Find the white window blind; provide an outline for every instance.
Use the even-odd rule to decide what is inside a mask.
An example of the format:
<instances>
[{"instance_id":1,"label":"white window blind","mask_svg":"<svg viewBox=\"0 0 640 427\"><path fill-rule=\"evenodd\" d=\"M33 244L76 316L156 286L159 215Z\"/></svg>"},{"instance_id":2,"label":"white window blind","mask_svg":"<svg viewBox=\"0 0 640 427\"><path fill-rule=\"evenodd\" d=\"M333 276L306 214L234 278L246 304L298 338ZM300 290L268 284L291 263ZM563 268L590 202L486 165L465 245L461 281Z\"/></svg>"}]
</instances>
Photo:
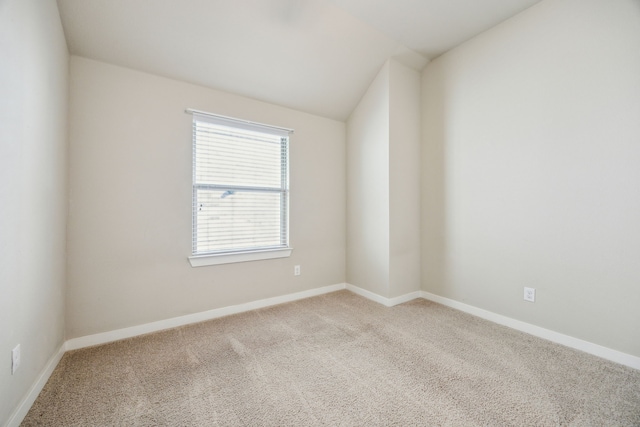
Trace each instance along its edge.
<instances>
[{"instance_id":1,"label":"white window blind","mask_svg":"<svg viewBox=\"0 0 640 427\"><path fill-rule=\"evenodd\" d=\"M209 114L190 111L193 115L193 220L192 247L193 255L212 255L274 250L288 248L288 215L289 199L288 154L289 130Z\"/></svg>"}]
</instances>

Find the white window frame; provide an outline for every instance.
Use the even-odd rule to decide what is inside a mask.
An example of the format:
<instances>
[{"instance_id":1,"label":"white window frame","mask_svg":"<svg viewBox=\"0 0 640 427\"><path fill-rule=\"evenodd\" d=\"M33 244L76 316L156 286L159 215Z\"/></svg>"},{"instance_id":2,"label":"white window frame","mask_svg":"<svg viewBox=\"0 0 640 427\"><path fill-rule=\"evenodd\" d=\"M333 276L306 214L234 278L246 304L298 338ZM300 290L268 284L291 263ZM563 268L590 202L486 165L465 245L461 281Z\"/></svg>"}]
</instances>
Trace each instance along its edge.
<instances>
[{"instance_id":1,"label":"white window frame","mask_svg":"<svg viewBox=\"0 0 640 427\"><path fill-rule=\"evenodd\" d=\"M186 112L193 115L192 154L193 165L192 200L192 254L189 258L190 266L195 267L252 261L289 257L292 251L289 242L289 150L288 139L293 130L204 112L187 108ZM212 187L209 185L197 183L195 171L196 165L196 120L224 126L276 135L287 139L284 156L286 160L286 169L281 187L281 191L286 193L283 199L281 231L281 245L274 247L264 247L204 253L196 253L197 225L197 213L196 192L198 188ZM243 187L244 190L273 192L275 190L256 187ZM225 185L225 189L232 189Z\"/></svg>"}]
</instances>

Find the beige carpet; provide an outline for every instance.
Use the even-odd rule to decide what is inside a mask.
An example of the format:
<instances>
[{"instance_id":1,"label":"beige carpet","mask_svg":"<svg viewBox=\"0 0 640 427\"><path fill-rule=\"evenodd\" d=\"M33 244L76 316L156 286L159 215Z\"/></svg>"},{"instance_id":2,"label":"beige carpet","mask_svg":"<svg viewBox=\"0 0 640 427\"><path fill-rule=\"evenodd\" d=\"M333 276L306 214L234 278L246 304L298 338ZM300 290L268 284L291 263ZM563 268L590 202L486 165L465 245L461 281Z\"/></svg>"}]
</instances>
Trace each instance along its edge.
<instances>
[{"instance_id":1,"label":"beige carpet","mask_svg":"<svg viewBox=\"0 0 640 427\"><path fill-rule=\"evenodd\" d=\"M640 426L640 372L581 353L420 299L390 309L344 291L65 354L22 425L71 426L399 426L557 426Z\"/></svg>"}]
</instances>

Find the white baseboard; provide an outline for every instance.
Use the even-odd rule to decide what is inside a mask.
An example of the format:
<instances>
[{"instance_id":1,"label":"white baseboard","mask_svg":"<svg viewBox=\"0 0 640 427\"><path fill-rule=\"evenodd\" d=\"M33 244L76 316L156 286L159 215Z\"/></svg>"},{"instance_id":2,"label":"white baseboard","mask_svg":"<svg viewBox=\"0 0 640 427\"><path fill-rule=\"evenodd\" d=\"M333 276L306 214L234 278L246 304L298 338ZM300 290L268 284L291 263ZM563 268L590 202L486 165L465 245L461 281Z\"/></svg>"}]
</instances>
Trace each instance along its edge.
<instances>
[{"instance_id":1,"label":"white baseboard","mask_svg":"<svg viewBox=\"0 0 640 427\"><path fill-rule=\"evenodd\" d=\"M391 306L393 306L401 304L421 297L421 291L415 291L413 292L389 299Z\"/></svg>"},{"instance_id":2,"label":"white baseboard","mask_svg":"<svg viewBox=\"0 0 640 427\"><path fill-rule=\"evenodd\" d=\"M392 307L399 304L421 297L421 292L417 291L396 297L390 298L383 297L377 294L362 288L346 283L346 289L354 293L364 297L373 301L379 303L388 307Z\"/></svg>"},{"instance_id":3,"label":"white baseboard","mask_svg":"<svg viewBox=\"0 0 640 427\"><path fill-rule=\"evenodd\" d=\"M66 342L66 350L73 350L93 346L150 333L204 321L266 307L307 298L341 290L346 288L346 283L337 284L281 296L215 309L135 326L71 339Z\"/></svg>"},{"instance_id":4,"label":"white baseboard","mask_svg":"<svg viewBox=\"0 0 640 427\"><path fill-rule=\"evenodd\" d=\"M627 366L640 370L640 357L631 355L586 341L550 330L505 316L501 315L444 297L422 291L420 293L422 298L435 302L511 328L572 348Z\"/></svg>"},{"instance_id":5,"label":"white baseboard","mask_svg":"<svg viewBox=\"0 0 640 427\"><path fill-rule=\"evenodd\" d=\"M47 382L56 367L65 353L65 344L63 343L58 350L48 361L40 375L16 408L9 418L6 425L8 427L18 427L21 423Z\"/></svg>"}]
</instances>

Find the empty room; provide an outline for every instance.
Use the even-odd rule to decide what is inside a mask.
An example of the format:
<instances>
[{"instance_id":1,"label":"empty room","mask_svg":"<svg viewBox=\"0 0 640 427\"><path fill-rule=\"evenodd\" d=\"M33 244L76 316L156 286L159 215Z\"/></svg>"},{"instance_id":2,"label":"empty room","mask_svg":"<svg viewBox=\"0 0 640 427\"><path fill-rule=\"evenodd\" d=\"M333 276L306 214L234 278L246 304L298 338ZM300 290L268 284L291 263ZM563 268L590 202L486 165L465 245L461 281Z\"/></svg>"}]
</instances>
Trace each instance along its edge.
<instances>
[{"instance_id":1,"label":"empty room","mask_svg":"<svg viewBox=\"0 0 640 427\"><path fill-rule=\"evenodd\" d=\"M0 0L0 426L640 426L640 0Z\"/></svg>"}]
</instances>

